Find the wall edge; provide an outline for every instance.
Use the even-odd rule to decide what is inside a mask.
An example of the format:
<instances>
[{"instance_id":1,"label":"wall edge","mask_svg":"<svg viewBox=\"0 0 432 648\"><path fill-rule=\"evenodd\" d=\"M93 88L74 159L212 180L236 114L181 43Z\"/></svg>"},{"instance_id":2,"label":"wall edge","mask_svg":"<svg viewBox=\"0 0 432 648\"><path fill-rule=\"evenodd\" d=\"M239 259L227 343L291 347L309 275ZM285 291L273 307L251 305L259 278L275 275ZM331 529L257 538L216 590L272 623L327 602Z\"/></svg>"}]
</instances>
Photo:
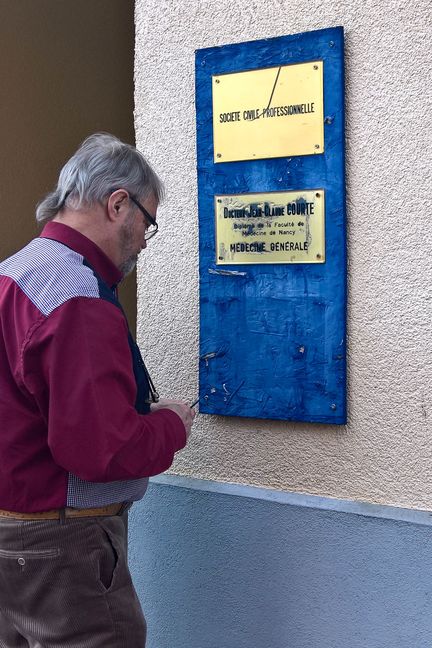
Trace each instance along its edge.
<instances>
[{"instance_id":1,"label":"wall edge","mask_svg":"<svg viewBox=\"0 0 432 648\"><path fill-rule=\"evenodd\" d=\"M311 508L352 514L369 517L387 519L426 526L432 526L432 511L417 509L404 508L372 503L359 500L347 500L296 492L280 491L272 489L227 482L221 482L174 475L163 475L150 478L150 483L155 485L173 487L239 497L269 501L277 504Z\"/></svg>"}]
</instances>

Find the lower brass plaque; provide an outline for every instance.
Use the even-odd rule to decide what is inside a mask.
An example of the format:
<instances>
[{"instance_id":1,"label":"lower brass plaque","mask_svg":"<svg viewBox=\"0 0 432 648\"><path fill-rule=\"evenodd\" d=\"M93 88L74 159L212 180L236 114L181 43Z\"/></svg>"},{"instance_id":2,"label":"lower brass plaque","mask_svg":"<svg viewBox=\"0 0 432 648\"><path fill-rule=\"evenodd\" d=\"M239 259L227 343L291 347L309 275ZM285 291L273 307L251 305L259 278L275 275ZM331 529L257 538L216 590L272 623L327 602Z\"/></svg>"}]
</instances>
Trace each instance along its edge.
<instances>
[{"instance_id":1,"label":"lower brass plaque","mask_svg":"<svg viewBox=\"0 0 432 648\"><path fill-rule=\"evenodd\" d=\"M309 190L215 196L216 234L216 265L240 264L325 263L325 192L321 189Z\"/></svg>"}]
</instances>

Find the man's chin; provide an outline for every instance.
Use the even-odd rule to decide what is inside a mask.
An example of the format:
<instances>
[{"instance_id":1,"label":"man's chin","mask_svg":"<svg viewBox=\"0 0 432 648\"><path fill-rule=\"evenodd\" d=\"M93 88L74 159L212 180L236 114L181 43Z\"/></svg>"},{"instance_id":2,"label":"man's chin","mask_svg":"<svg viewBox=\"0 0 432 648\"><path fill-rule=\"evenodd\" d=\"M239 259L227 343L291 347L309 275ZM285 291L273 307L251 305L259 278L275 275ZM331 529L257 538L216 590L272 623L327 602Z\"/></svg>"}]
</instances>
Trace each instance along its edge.
<instances>
[{"instance_id":1,"label":"man's chin","mask_svg":"<svg viewBox=\"0 0 432 648\"><path fill-rule=\"evenodd\" d=\"M137 263L138 255L134 255L134 256L127 259L118 267L120 271L124 277L130 274L135 268Z\"/></svg>"}]
</instances>

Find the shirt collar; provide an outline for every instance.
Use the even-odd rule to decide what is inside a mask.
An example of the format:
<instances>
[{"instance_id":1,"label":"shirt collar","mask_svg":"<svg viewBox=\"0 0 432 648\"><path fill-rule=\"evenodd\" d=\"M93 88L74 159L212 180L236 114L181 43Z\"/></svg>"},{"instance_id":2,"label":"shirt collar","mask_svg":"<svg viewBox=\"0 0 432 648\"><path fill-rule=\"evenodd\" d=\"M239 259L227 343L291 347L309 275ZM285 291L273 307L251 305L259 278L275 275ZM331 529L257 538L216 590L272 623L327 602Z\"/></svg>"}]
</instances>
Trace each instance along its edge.
<instances>
[{"instance_id":1,"label":"shirt collar","mask_svg":"<svg viewBox=\"0 0 432 648\"><path fill-rule=\"evenodd\" d=\"M122 275L120 271L104 252L95 243L75 229L62 223L50 221L44 227L40 235L41 238L47 238L55 240L65 245L84 257L88 263L102 278L111 288L115 286L122 280Z\"/></svg>"}]
</instances>

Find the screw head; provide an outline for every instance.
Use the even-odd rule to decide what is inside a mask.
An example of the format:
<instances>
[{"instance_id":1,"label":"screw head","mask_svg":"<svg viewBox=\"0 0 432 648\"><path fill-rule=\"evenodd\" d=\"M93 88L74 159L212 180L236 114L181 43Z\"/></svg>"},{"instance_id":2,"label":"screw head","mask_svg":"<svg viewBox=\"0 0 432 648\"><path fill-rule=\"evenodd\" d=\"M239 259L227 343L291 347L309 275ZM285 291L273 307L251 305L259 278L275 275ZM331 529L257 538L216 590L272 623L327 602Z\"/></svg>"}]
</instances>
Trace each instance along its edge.
<instances>
[{"instance_id":1,"label":"screw head","mask_svg":"<svg viewBox=\"0 0 432 648\"><path fill-rule=\"evenodd\" d=\"M315 195L317 198L320 197L320 193L318 191Z\"/></svg>"},{"instance_id":2,"label":"screw head","mask_svg":"<svg viewBox=\"0 0 432 648\"><path fill-rule=\"evenodd\" d=\"M217 153L217 157L220 158L223 156L219 153Z\"/></svg>"},{"instance_id":3,"label":"screw head","mask_svg":"<svg viewBox=\"0 0 432 648\"><path fill-rule=\"evenodd\" d=\"M220 82L220 80L219 79L215 79L215 83L219 84Z\"/></svg>"},{"instance_id":4,"label":"screw head","mask_svg":"<svg viewBox=\"0 0 432 648\"><path fill-rule=\"evenodd\" d=\"M319 149L320 147L320 145L319 144L315 144L315 149Z\"/></svg>"},{"instance_id":5,"label":"screw head","mask_svg":"<svg viewBox=\"0 0 432 648\"><path fill-rule=\"evenodd\" d=\"M318 65L314 65L313 68L314 70L318 70Z\"/></svg>"}]
</instances>

